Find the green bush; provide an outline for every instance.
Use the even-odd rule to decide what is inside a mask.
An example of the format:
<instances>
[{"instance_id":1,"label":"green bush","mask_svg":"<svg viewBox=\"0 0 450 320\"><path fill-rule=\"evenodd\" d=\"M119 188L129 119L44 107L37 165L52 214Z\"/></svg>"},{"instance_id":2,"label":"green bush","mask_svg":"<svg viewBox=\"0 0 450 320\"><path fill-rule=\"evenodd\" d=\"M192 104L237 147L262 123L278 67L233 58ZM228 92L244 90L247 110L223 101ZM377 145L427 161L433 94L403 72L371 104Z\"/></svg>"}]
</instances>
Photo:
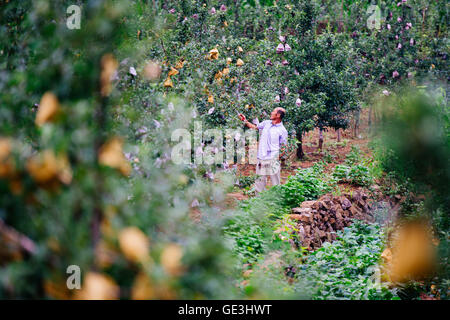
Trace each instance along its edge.
<instances>
[{"instance_id":1,"label":"green bush","mask_svg":"<svg viewBox=\"0 0 450 320\"><path fill-rule=\"evenodd\" d=\"M165 96L163 92L150 92L156 83L140 77L145 64L139 58L143 51L148 53L161 43L151 32L166 32L165 25L148 3L137 1L85 0L83 5L80 29L69 30L66 25L66 9L75 1L33 1L25 0L0 4L0 106L0 238L5 239L3 232L12 231L28 240L23 248L16 237L0 242L0 299L68 299L76 297L99 299L115 298L132 299L137 285L150 281L158 291L146 290L141 298L232 298L234 288L229 284L228 273L233 263L222 237L220 218L208 202L223 198L223 184L218 186L203 178L193 167L175 165L170 159L170 137L174 128L187 128L190 121L190 102L176 95ZM82 288L89 288L90 275L95 274L109 284L100 291L69 290L66 286L67 268L70 264L80 266ZM196 208L211 219L196 224L190 218L190 212ZM145 34L145 42L136 38L138 29ZM34 122L38 115L47 114L44 121ZM175 257L175 265L169 266L167 256ZM131 66L137 69L136 76L130 73ZM4 158L8 161L5 174Z\"/></svg>"},{"instance_id":2,"label":"green bush","mask_svg":"<svg viewBox=\"0 0 450 320\"><path fill-rule=\"evenodd\" d=\"M348 166L344 165L336 165L333 172L333 177L339 181L343 181L347 179L350 169Z\"/></svg>"},{"instance_id":3,"label":"green bush","mask_svg":"<svg viewBox=\"0 0 450 320\"><path fill-rule=\"evenodd\" d=\"M228 234L234 237L235 243L234 251L236 252L240 261L247 263L251 263L255 262L258 258L260 254L264 253L265 246L264 245L264 236L261 227L254 225L250 225L249 228L241 228L240 232Z\"/></svg>"},{"instance_id":4,"label":"green bush","mask_svg":"<svg viewBox=\"0 0 450 320\"><path fill-rule=\"evenodd\" d=\"M360 165L355 165L350 168L348 175L348 177L349 181L353 184L364 186L369 186L372 184L373 180L369 170L366 166Z\"/></svg>"},{"instance_id":5,"label":"green bush","mask_svg":"<svg viewBox=\"0 0 450 320\"><path fill-rule=\"evenodd\" d=\"M312 167L305 169L297 169L296 174L292 176L290 176L284 185L276 186L276 190L280 193L283 202L283 206L291 208L299 206L303 201L316 199L321 195L332 190L323 171L323 167L317 164Z\"/></svg>"},{"instance_id":6,"label":"green bush","mask_svg":"<svg viewBox=\"0 0 450 320\"><path fill-rule=\"evenodd\" d=\"M255 182L256 178L256 175L252 174L254 175L244 176L246 175L239 175L237 178L237 182L236 184L238 187L243 189L251 187Z\"/></svg>"},{"instance_id":7,"label":"green bush","mask_svg":"<svg viewBox=\"0 0 450 320\"><path fill-rule=\"evenodd\" d=\"M362 159L360 147L353 145L351 146L351 150L346 156L345 164L349 166L359 163Z\"/></svg>"},{"instance_id":8,"label":"green bush","mask_svg":"<svg viewBox=\"0 0 450 320\"><path fill-rule=\"evenodd\" d=\"M368 167L360 164L356 164L351 166L341 165L336 166L333 172L333 177L339 181L348 182L355 185L366 186L370 186L373 182L373 178Z\"/></svg>"},{"instance_id":9,"label":"green bush","mask_svg":"<svg viewBox=\"0 0 450 320\"><path fill-rule=\"evenodd\" d=\"M303 292L306 288L312 292L313 298L318 300L347 299L356 300L360 299L369 300L383 300L398 299L395 290L389 290L386 284L380 283L380 270L378 264L384 245L384 238L379 226L356 221L349 227L338 232L337 240L332 243L327 242L319 249L312 253L306 258L306 262L298 267L298 271L296 275L298 291Z\"/></svg>"}]
</instances>

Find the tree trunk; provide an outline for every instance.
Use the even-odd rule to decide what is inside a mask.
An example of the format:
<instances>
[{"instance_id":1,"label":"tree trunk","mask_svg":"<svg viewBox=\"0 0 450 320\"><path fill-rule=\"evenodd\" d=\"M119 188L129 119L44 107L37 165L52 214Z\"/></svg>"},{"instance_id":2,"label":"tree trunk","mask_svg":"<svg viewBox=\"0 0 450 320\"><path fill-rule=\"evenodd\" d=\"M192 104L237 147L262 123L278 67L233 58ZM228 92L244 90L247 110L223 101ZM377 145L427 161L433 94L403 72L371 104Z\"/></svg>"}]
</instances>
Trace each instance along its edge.
<instances>
[{"instance_id":1,"label":"tree trunk","mask_svg":"<svg viewBox=\"0 0 450 320\"><path fill-rule=\"evenodd\" d=\"M236 34L238 31L239 12L239 6L240 4L238 0L234 0L235 11L234 30Z\"/></svg>"},{"instance_id":2,"label":"tree trunk","mask_svg":"<svg viewBox=\"0 0 450 320\"><path fill-rule=\"evenodd\" d=\"M94 208L91 223L90 225L91 229L91 237L92 247L95 249L100 239L100 227L103 215L102 206L103 182L102 172L98 171L95 174L95 181L96 185L95 190L92 194L94 204ZM107 121L107 115L108 97L102 97L94 116L96 121L99 132L96 137L94 143L94 154L98 154L99 151L104 143L106 139L104 134Z\"/></svg>"},{"instance_id":3,"label":"tree trunk","mask_svg":"<svg viewBox=\"0 0 450 320\"><path fill-rule=\"evenodd\" d=\"M354 132L353 132L355 139L358 135L358 131L360 122L360 111L357 111L355 116L354 127Z\"/></svg>"},{"instance_id":4,"label":"tree trunk","mask_svg":"<svg viewBox=\"0 0 450 320\"><path fill-rule=\"evenodd\" d=\"M340 22L338 22L338 33L340 33L344 31L345 32L344 22L344 18L343 15L344 17L343 10L344 12L343 6L343 2L345 1L341 0L341 6L340 10L341 8L340 17Z\"/></svg>"},{"instance_id":5,"label":"tree trunk","mask_svg":"<svg viewBox=\"0 0 450 320\"><path fill-rule=\"evenodd\" d=\"M298 159L303 159L304 157L304 153L302 147L302 132L298 132L296 135L297 141L298 139L297 148L297 152L296 154Z\"/></svg>"},{"instance_id":6,"label":"tree trunk","mask_svg":"<svg viewBox=\"0 0 450 320\"><path fill-rule=\"evenodd\" d=\"M319 150L322 151L323 145L323 131L320 127L319 129Z\"/></svg>"},{"instance_id":7,"label":"tree trunk","mask_svg":"<svg viewBox=\"0 0 450 320\"><path fill-rule=\"evenodd\" d=\"M336 131L337 133L337 142L340 142L341 140L341 132L339 127Z\"/></svg>"}]
</instances>

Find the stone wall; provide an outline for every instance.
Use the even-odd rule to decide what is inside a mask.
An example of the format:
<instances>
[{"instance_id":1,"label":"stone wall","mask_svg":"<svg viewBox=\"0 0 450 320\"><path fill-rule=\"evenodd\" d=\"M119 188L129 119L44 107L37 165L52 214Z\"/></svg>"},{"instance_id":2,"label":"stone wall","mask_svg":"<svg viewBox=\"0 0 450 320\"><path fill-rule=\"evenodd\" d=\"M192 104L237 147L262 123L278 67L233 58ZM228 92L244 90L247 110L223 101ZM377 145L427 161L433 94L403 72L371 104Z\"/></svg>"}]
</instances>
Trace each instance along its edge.
<instances>
[{"instance_id":1,"label":"stone wall","mask_svg":"<svg viewBox=\"0 0 450 320\"><path fill-rule=\"evenodd\" d=\"M295 220L298 231L292 231L297 233L301 243L300 245L310 250L314 250L318 248L326 241L333 242L336 238L336 231L350 225L353 219L360 219L369 222L373 222L373 218L371 214L372 202L364 191L355 191L350 194L346 194L341 196L333 196L328 194L315 201L306 201L301 204L301 207L292 209L292 213L290 215L290 219Z\"/></svg>"}]
</instances>

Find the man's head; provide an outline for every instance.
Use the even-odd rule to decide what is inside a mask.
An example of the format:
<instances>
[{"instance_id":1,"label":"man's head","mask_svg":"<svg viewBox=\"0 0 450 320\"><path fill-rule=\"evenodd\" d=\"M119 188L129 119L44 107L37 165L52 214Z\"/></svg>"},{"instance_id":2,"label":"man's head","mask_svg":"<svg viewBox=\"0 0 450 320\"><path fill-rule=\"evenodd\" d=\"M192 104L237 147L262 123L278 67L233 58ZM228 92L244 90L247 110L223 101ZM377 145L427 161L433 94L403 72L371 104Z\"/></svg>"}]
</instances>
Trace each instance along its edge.
<instances>
[{"instance_id":1,"label":"man's head","mask_svg":"<svg viewBox=\"0 0 450 320\"><path fill-rule=\"evenodd\" d=\"M286 112L284 108L278 107L272 111L270 116L270 120L278 122L281 122L283 119Z\"/></svg>"}]
</instances>

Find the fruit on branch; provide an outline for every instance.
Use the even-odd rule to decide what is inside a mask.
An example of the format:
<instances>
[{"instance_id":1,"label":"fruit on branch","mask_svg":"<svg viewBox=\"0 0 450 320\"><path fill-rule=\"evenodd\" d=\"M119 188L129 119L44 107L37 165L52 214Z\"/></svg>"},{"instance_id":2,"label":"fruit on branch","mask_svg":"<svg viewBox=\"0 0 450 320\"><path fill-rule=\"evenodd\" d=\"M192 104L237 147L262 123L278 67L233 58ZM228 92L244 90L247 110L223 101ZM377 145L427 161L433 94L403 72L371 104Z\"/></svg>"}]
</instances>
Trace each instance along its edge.
<instances>
[{"instance_id":1,"label":"fruit on branch","mask_svg":"<svg viewBox=\"0 0 450 320\"><path fill-rule=\"evenodd\" d=\"M123 175L128 176L131 171L131 167L129 163L126 159L124 155L122 150L123 140L118 137L113 137L107 141L104 145L102 145L99 151L98 158L99 163L103 165L108 166L112 168L118 169Z\"/></svg>"},{"instance_id":2,"label":"fruit on branch","mask_svg":"<svg viewBox=\"0 0 450 320\"><path fill-rule=\"evenodd\" d=\"M47 92L42 96L36 116L35 123L36 125L41 126L45 123L53 121L60 110L60 106L56 95L51 92Z\"/></svg>"}]
</instances>

